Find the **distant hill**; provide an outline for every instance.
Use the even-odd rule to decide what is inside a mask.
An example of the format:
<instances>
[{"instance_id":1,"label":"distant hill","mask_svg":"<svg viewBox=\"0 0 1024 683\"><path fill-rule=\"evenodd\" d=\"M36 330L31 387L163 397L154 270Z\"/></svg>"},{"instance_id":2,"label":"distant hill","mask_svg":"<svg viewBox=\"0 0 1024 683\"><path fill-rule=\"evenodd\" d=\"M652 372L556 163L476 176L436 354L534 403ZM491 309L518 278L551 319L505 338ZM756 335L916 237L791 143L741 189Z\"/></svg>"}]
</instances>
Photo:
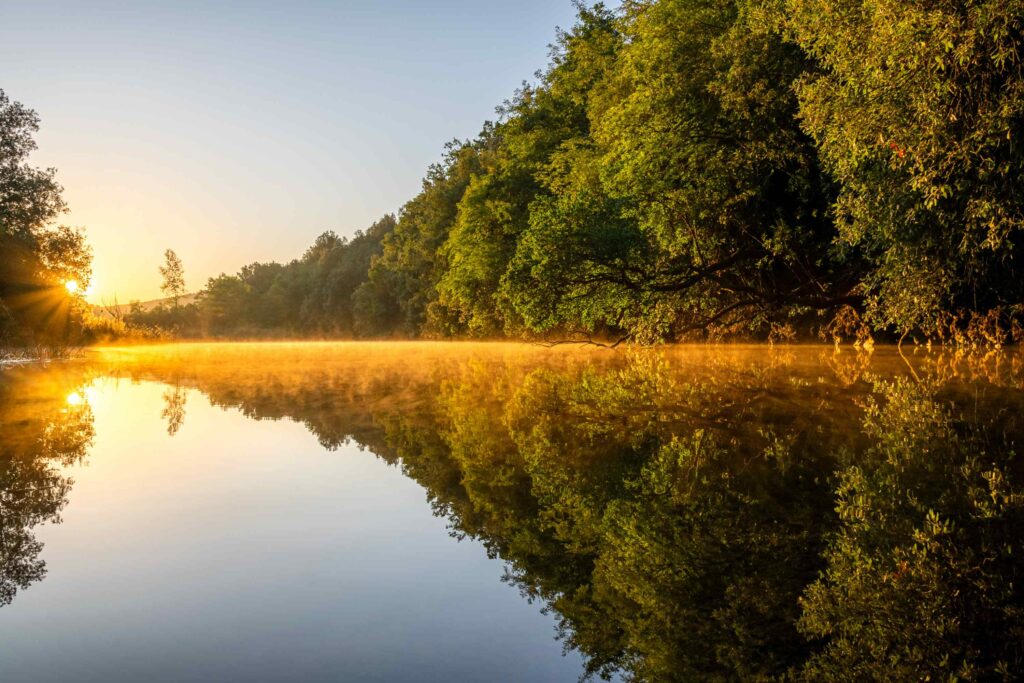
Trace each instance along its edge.
<instances>
[{"instance_id":1,"label":"distant hill","mask_svg":"<svg viewBox=\"0 0 1024 683\"><path fill-rule=\"evenodd\" d=\"M116 306L112 303L108 305L100 304L94 304L91 309L95 315L112 317L119 316L126 314L131 310L134 302L120 303ZM168 297L159 299L150 300L137 303L143 311L148 311L164 305L170 306L173 302L173 298ZM198 293L190 293L181 296L178 300L179 304L183 306L193 303L197 300Z\"/></svg>"}]
</instances>

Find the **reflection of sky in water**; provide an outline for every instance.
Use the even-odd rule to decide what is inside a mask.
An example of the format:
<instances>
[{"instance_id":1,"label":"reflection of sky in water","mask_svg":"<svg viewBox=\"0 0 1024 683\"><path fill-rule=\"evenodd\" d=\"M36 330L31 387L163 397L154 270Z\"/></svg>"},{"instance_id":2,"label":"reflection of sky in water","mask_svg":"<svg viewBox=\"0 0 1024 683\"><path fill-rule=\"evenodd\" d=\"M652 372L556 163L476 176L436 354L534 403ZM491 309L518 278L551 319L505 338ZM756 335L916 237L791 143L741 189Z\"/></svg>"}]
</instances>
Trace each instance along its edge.
<instances>
[{"instance_id":1,"label":"reflection of sky in water","mask_svg":"<svg viewBox=\"0 0 1024 683\"><path fill-rule=\"evenodd\" d=\"M327 453L300 424L249 420L237 412L211 408L205 398L192 393L185 422L174 438L167 437L163 384L102 380L66 396L70 406L89 401L95 415L95 443L85 463L69 472L75 481L61 524L38 528L49 575L0 611L0 681L228 680L478 681L574 681L582 668L578 654L562 658L551 620L500 581L503 566L474 541L458 542L448 535L444 520L432 515L421 487L355 444Z\"/></svg>"}]
</instances>

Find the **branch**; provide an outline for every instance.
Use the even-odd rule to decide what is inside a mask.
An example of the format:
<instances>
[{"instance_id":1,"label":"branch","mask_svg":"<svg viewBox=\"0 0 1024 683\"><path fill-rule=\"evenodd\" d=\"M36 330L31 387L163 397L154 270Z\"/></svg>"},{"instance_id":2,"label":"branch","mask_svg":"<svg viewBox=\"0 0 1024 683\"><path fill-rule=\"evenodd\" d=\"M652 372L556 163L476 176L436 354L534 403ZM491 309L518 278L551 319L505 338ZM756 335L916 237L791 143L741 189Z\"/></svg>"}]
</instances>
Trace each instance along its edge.
<instances>
[{"instance_id":1,"label":"branch","mask_svg":"<svg viewBox=\"0 0 1024 683\"><path fill-rule=\"evenodd\" d=\"M567 345L595 346L600 348L609 349L614 349L629 340L629 335L623 335L614 342L610 344L593 340L592 338L576 339L545 340L533 342L535 344L547 348L552 348L556 346Z\"/></svg>"}]
</instances>

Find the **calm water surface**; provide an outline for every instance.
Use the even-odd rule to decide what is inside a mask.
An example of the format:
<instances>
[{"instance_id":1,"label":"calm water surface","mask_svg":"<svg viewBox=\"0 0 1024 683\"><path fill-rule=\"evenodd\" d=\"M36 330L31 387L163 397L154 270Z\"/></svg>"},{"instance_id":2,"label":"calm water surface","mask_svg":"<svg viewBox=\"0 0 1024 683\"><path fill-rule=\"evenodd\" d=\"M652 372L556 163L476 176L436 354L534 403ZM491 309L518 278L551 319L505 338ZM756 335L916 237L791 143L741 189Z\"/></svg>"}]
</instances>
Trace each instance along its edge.
<instances>
[{"instance_id":1,"label":"calm water surface","mask_svg":"<svg viewBox=\"0 0 1024 683\"><path fill-rule=\"evenodd\" d=\"M585 675L648 681L759 679L827 680L1016 679L1024 668L1024 468L1017 454L1024 431L1024 358L1013 351L982 355L809 347L702 347L636 351L473 344L212 344L94 350L79 362L0 371L0 681L574 681Z\"/></svg>"}]
</instances>

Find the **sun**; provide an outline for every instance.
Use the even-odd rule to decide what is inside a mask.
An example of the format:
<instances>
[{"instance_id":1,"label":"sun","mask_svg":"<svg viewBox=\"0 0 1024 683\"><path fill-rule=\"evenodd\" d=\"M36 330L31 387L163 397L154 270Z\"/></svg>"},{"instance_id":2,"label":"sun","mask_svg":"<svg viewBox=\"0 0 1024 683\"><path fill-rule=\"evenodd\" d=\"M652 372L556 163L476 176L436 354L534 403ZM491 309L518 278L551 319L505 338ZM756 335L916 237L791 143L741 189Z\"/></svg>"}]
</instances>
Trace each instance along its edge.
<instances>
[{"instance_id":1,"label":"sun","mask_svg":"<svg viewBox=\"0 0 1024 683\"><path fill-rule=\"evenodd\" d=\"M79 289L79 283L75 280L72 279L65 282L65 287L70 294L75 294Z\"/></svg>"}]
</instances>

